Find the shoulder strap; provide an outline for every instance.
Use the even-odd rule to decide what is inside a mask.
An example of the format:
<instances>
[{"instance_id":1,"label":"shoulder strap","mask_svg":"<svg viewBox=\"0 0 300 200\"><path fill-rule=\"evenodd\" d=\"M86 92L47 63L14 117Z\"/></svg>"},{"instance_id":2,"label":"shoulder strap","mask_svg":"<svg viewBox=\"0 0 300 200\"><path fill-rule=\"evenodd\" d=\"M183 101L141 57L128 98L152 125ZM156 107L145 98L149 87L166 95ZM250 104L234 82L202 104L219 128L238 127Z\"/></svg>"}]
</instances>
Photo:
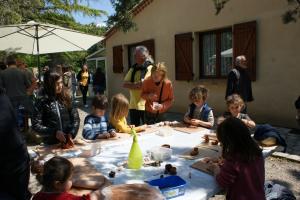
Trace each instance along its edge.
<instances>
[{"instance_id":1,"label":"shoulder strap","mask_svg":"<svg viewBox=\"0 0 300 200\"><path fill-rule=\"evenodd\" d=\"M159 104L161 103L161 98L164 84L164 80L162 83L161 91L160 91Z\"/></svg>"},{"instance_id":2,"label":"shoulder strap","mask_svg":"<svg viewBox=\"0 0 300 200\"><path fill-rule=\"evenodd\" d=\"M164 80L162 83L162 85L159 98L159 105L161 102L161 98L164 84ZM156 119L158 118L159 111L158 109Z\"/></svg>"}]
</instances>

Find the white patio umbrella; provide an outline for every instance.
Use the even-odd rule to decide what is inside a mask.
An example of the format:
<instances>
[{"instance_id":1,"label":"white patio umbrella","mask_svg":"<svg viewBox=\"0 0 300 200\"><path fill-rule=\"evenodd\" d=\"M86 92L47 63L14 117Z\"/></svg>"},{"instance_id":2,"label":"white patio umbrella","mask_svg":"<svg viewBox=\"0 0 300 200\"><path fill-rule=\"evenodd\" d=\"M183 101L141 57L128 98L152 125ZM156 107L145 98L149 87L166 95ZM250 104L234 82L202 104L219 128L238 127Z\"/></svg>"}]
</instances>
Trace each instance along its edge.
<instances>
[{"instance_id":1,"label":"white patio umbrella","mask_svg":"<svg viewBox=\"0 0 300 200\"><path fill-rule=\"evenodd\" d=\"M86 50L96 43L97 43L104 39L104 37L92 35L69 29L57 26L51 24L41 23L31 21L26 24L0 26L0 50L5 51L16 52L30 54L34 55L38 55L38 68L40 72L40 70L40 64L39 55L41 54L56 53L60 52L77 51L81 51ZM40 79L40 73L39 74Z\"/></svg>"},{"instance_id":2,"label":"white patio umbrella","mask_svg":"<svg viewBox=\"0 0 300 200\"><path fill-rule=\"evenodd\" d=\"M232 48L230 49L228 49L222 52L221 51L221 56L224 57L232 57ZM214 56L210 57L210 60L212 58L216 58L216 55L212 55Z\"/></svg>"}]
</instances>

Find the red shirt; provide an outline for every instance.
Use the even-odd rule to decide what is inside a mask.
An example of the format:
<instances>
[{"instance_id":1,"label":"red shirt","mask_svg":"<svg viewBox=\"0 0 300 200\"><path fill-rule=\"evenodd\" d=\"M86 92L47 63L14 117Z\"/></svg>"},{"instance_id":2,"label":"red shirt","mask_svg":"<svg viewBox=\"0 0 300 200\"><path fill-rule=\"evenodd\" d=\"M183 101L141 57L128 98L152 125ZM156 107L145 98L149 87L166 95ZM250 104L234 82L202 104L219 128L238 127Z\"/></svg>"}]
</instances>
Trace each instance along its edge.
<instances>
[{"instance_id":1,"label":"red shirt","mask_svg":"<svg viewBox=\"0 0 300 200\"><path fill-rule=\"evenodd\" d=\"M39 192L35 194L32 200L90 200L90 195L88 195L78 196L67 193L52 193L50 194L46 193L42 193L42 191L39 191Z\"/></svg>"},{"instance_id":2,"label":"red shirt","mask_svg":"<svg viewBox=\"0 0 300 200\"><path fill-rule=\"evenodd\" d=\"M259 156L253 164L245 164L238 160L242 156L238 152L236 160L233 154L227 156L223 166L220 171L220 172L216 177L216 182L223 188L228 188L226 199L235 200L265 200L264 183L265 178L264 163L264 158L262 154Z\"/></svg>"}]
</instances>

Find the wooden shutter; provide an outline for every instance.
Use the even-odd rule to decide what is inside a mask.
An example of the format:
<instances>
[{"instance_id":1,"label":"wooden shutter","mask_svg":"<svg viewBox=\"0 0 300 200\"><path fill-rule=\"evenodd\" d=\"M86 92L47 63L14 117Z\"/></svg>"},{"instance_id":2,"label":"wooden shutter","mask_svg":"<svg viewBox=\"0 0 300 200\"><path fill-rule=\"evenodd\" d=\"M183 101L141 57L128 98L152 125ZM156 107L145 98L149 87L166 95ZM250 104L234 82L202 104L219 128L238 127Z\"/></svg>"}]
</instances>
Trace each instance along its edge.
<instances>
[{"instance_id":1,"label":"wooden shutter","mask_svg":"<svg viewBox=\"0 0 300 200\"><path fill-rule=\"evenodd\" d=\"M252 21L252 22L243 23L241 24L237 24L233 26L233 59L240 55L245 55L248 62L246 70L248 74L251 81L255 81L256 77L256 21Z\"/></svg>"},{"instance_id":2,"label":"wooden shutter","mask_svg":"<svg viewBox=\"0 0 300 200\"><path fill-rule=\"evenodd\" d=\"M149 53L152 57L155 62L154 49L154 40L153 39L151 40L147 40L142 42L142 45L146 47L148 49Z\"/></svg>"},{"instance_id":3,"label":"wooden shutter","mask_svg":"<svg viewBox=\"0 0 300 200\"><path fill-rule=\"evenodd\" d=\"M122 73L123 71L123 59L122 54L123 48L122 50L122 45L118 46L113 47L113 72L116 73Z\"/></svg>"},{"instance_id":4,"label":"wooden shutter","mask_svg":"<svg viewBox=\"0 0 300 200\"><path fill-rule=\"evenodd\" d=\"M193 42L192 33L190 32L191 33L187 33L175 35L175 79L178 80L186 80L188 81L193 79L193 74L194 76L193 69L193 61L192 46Z\"/></svg>"}]
</instances>

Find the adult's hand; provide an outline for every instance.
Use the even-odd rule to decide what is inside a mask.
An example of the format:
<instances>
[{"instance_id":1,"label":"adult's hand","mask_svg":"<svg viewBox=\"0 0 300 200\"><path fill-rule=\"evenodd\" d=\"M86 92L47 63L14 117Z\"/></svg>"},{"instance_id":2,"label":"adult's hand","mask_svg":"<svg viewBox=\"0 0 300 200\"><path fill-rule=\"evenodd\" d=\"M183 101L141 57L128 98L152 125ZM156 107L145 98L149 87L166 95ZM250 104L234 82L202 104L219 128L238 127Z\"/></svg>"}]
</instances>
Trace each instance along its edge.
<instances>
[{"instance_id":1,"label":"adult's hand","mask_svg":"<svg viewBox=\"0 0 300 200\"><path fill-rule=\"evenodd\" d=\"M156 106L155 104L154 110L158 110L156 111L163 109L164 107L164 105L162 104L157 104Z\"/></svg>"},{"instance_id":2,"label":"adult's hand","mask_svg":"<svg viewBox=\"0 0 300 200\"><path fill-rule=\"evenodd\" d=\"M29 91L27 91L27 95L30 96L31 94L31 92Z\"/></svg>"},{"instance_id":3,"label":"adult's hand","mask_svg":"<svg viewBox=\"0 0 300 200\"><path fill-rule=\"evenodd\" d=\"M157 95L153 93L149 93L148 95L147 93L147 99L151 99L149 100L153 99L156 99L157 97Z\"/></svg>"},{"instance_id":4,"label":"adult's hand","mask_svg":"<svg viewBox=\"0 0 300 200\"><path fill-rule=\"evenodd\" d=\"M137 88L142 88L142 85L143 81L140 81L135 83Z\"/></svg>"},{"instance_id":5,"label":"adult's hand","mask_svg":"<svg viewBox=\"0 0 300 200\"><path fill-rule=\"evenodd\" d=\"M57 131L56 134L56 138L61 141L65 143L66 141L66 137L65 139L66 134L61 131Z\"/></svg>"}]
</instances>

